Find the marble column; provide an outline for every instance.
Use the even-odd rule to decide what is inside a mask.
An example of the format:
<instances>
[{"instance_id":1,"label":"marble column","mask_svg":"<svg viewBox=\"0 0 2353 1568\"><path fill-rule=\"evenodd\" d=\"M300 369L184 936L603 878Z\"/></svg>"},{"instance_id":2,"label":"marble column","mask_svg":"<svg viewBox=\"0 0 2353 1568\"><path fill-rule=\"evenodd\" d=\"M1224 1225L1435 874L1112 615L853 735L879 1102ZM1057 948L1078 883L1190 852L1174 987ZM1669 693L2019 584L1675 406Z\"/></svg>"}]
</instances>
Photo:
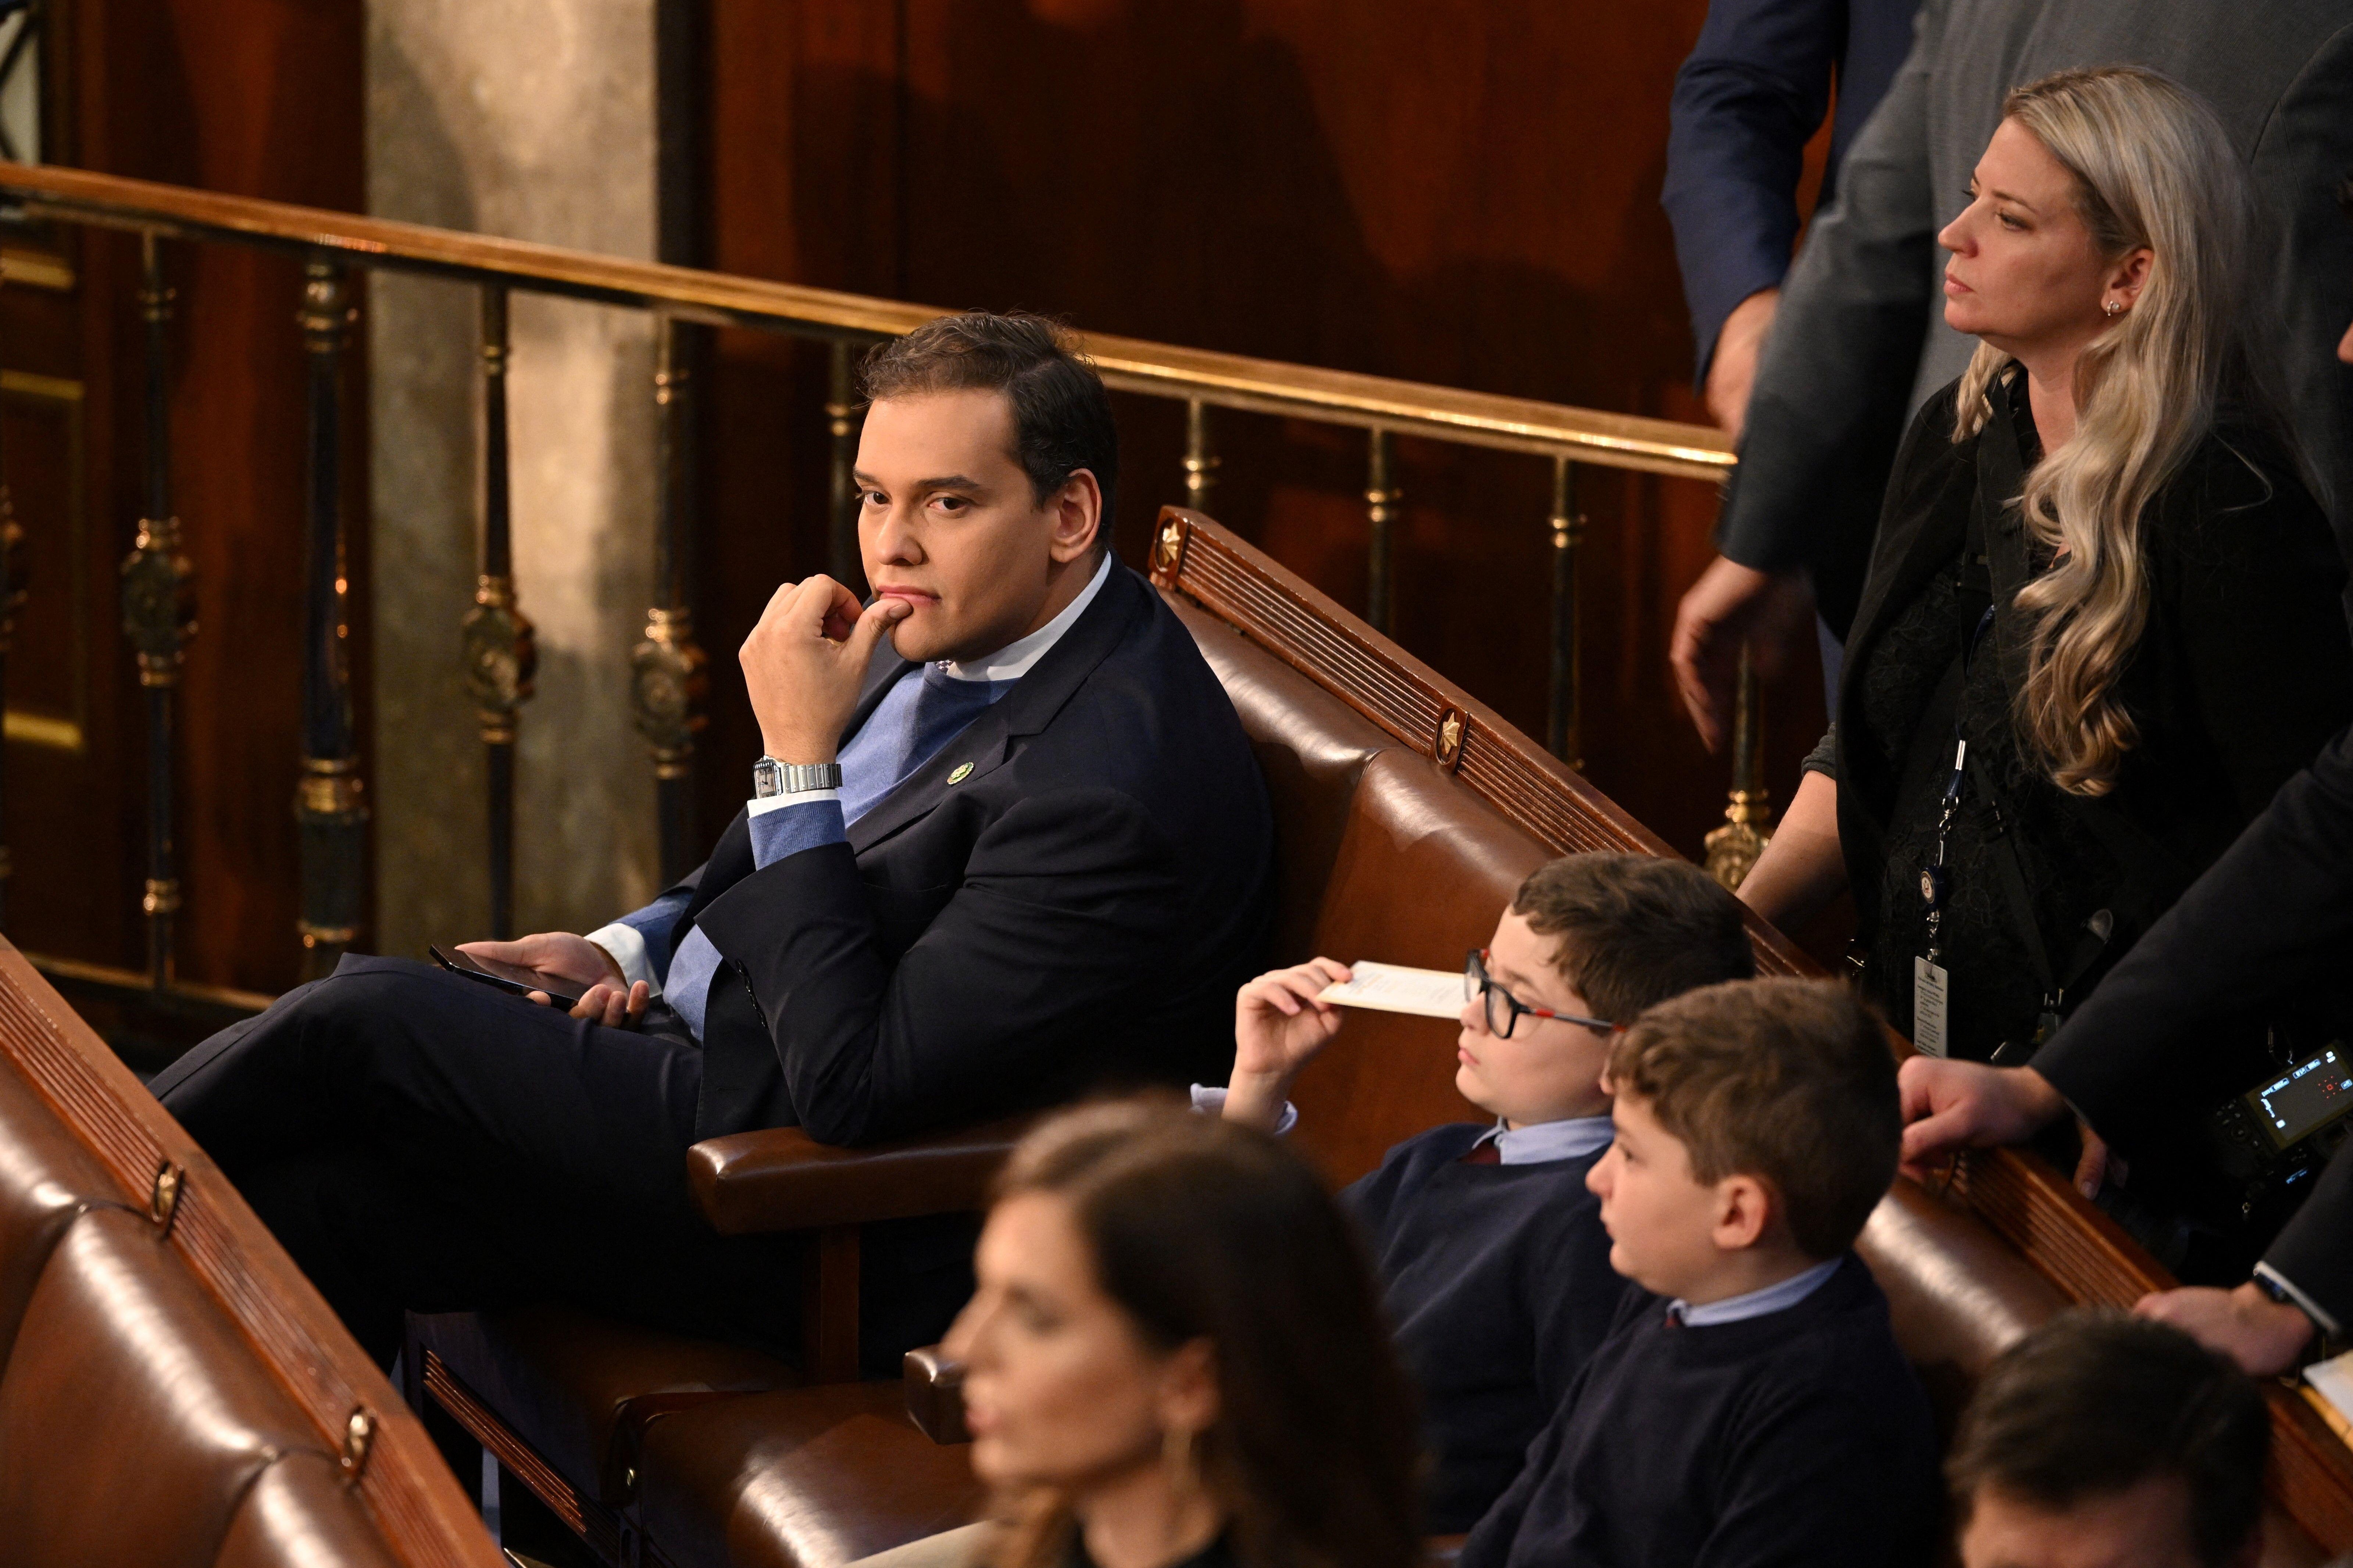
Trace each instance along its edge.
<instances>
[{"instance_id":1,"label":"marble column","mask_svg":"<svg viewBox=\"0 0 2353 1568\"><path fill-rule=\"evenodd\" d=\"M653 497L652 322L643 314L515 292L509 383L514 574L522 610L537 626L538 694L522 707L517 769L517 930L589 929L657 891L654 796L649 763L629 718L628 658L650 600ZM402 955L485 932L489 897L483 748L460 670L459 626L471 597L480 494L478 295L470 287L379 273L369 289L375 718L372 785L377 841L375 950ZM652 258L657 239L654 0L367 0L368 208L380 216L637 258Z\"/></svg>"}]
</instances>

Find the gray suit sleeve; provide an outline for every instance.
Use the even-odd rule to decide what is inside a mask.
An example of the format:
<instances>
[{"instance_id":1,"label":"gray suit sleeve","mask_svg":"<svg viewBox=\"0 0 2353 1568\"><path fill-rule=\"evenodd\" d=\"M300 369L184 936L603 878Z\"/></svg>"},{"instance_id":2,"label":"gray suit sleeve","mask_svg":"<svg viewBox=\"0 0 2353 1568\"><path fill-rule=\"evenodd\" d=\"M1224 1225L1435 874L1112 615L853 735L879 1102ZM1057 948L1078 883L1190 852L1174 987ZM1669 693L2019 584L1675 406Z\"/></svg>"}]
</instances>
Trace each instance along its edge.
<instances>
[{"instance_id":1,"label":"gray suit sleeve","mask_svg":"<svg viewBox=\"0 0 2353 1568\"><path fill-rule=\"evenodd\" d=\"M2336 524L2340 550L2353 557L2353 369L2335 360L2333 349L2353 318L2353 225L2337 206L2333 191L2353 170L2353 26L2337 31L2319 47L2282 96L2259 136L2252 164L2253 184L2280 230L2274 280L2287 350L2281 357L2291 416L2318 476L2333 494L2325 498Z\"/></svg>"},{"instance_id":2,"label":"gray suit sleeve","mask_svg":"<svg viewBox=\"0 0 2353 1568\"><path fill-rule=\"evenodd\" d=\"M1858 458L1857 444L1886 447L1879 461L1880 487L1902 433L1935 277L1935 207L1928 134L1929 88L1947 10L1945 0L1928 0L1920 13L1913 50L1841 167L1839 197L1831 212L1817 216L1787 280L1756 382L1736 470L1725 500L1716 546L1726 558L1761 570L1813 566L1826 545L1822 500Z\"/></svg>"}]
</instances>

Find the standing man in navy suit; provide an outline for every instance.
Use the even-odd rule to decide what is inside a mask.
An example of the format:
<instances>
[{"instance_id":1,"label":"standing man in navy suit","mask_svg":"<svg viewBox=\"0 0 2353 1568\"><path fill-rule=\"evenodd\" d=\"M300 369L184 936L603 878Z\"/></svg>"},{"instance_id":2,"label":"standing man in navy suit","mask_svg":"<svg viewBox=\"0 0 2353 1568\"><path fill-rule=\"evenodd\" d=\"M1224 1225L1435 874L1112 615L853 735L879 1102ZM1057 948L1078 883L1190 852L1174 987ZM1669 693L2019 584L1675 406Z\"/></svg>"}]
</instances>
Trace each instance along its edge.
<instances>
[{"instance_id":1,"label":"standing man in navy suit","mask_svg":"<svg viewBox=\"0 0 2353 1568\"><path fill-rule=\"evenodd\" d=\"M408 961L361 957L194 1049L153 1085L373 1352L390 1358L405 1309L444 1311L554 1296L644 1317L786 1340L789 1300L765 1251L711 1236L688 1197L685 1152L703 1137L793 1124L828 1142L858 1143L1045 1104L1103 1085L1195 1081L1230 1064L1230 995L1254 967L1270 908L1271 825L1261 780L1232 705L1179 621L1107 548L1117 437L1103 383L1047 321L976 313L939 320L869 356L859 530L872 603L821 575L778 589L741 655L766 753L751 771L751 797L703 867L650 905L596 931L469 945L478 960L581 999L569 1016ZM944 1327L962 1266L952 1245L897 1270L922 1310L888 1314L910 1344ZM894 1268L870 1246L869 1290Z\"/></svg>"},{"instance_id":2,"label":"standing man in navy suit","mask_svg":"<svg viewBox=\"0 0 2353 1568\"><path fill-rule=\"evenodd\" d=\"M1847 148L1886 91L1912 43L1916 0L1712 0L1700 37L1673 84L1664 202L1672 227L1698 356L1695 377L1712 417L1736 443L1760 353L1801 224L1797 198L1805 146L1829 116L1832 139L1817 205L1829 207Z\"/></svg>"}]
</instances>

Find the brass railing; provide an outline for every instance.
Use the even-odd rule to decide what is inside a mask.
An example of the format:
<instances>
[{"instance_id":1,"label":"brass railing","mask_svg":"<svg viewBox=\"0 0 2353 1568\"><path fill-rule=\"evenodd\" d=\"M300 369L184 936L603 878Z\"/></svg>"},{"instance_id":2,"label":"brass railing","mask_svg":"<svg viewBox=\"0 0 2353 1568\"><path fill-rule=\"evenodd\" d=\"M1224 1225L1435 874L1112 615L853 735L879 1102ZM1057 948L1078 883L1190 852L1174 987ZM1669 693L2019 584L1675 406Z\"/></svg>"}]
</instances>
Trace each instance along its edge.
<instances>
[{"instance_id":1,"label":"brass railing","mask_svg":"<svg viewBox=\"0 0 2353 1568\"><path fill-rule=\"evenodd\" d=\"M148 984L174 984L174 915L182 901L173 848L174 689L192 623L190 572L168 493L165 322L172 304L160 258L165 241L230 243L296 254L305 264L301 324L311 363L303 742L299 796L305 971L322 973L357 934L366 805L359 774L344 637L346 596L338 435L346 392L341 362L353 318L344 279L354 266L469 281L480 291L483 490L476 594L461 618L461 648L486 749L493 932L510 935L513 910L513 769L520 713L533 689L533 634L518 599L509 527L505 396L508 296L514 289L646 310L657 317L655 600L633 658L635 716L656 771L664 875L683 870L701 852L691 830L694 737L702 725L705 657L694 639L683 565L689 518L681 494L687 384L678 341L679 322L763 330L829 341L830 545L835 570L856 578L852 353L860 345L907 331L941 312L928 307L58 168L0 163L0 202L28 220L105 226L142 236L148 388L148 487L137 548L124 568L123 616L149 698ZM1547 745L1572 763L1579 758L1577 468L1587 465L1720 481L1735 460L1719 432L1705 427L1089 333L1084 343L1110 386L1185 404L1184 500L1203 507L1218 480L1209 410L1242 410L1366 431L1369 621L1385 631L1393 625L1392 526L1400 510L1393 444L1398 435L1548 457L1553 463L1552 505L1543 521L1553 563ZM1764 805L1744 745L1730 820L1761 828ZM1754 736L1753 682L1745 682L1741 735ZM0 608L14 582L0 562Z\"/></svg>"}]
</instances>

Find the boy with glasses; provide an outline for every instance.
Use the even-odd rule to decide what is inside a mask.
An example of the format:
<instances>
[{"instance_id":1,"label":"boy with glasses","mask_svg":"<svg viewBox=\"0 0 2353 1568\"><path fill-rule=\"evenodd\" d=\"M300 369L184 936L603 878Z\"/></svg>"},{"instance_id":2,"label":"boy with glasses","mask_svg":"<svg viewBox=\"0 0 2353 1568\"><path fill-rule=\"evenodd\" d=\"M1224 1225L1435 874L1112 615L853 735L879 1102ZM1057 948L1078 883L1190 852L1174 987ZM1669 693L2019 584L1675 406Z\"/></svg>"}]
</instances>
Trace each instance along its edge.
<instances>
[{"instance_id":1,"label":"boy with glasses","mask_svg":"<svg viewBox=\"0 0 2353 1568\"><path fill-rule=\"evenodd\" d=\"M1341 1194L1367 1232L1402 1355L1419 1384L1431 1464L1427 1526L1440 1534L1467 1531L1516 1476L1527 1448L1610 1323L1623 1289L1586 1174L1611 1141L1610 1097L1600 1079L1616 1038L1641 1012L1686 990L1753 973L1753 958L1737 900L1692 864L1646 856L1584 854L1552 861L1524 880L1486 946L1468 957L1456 1087L1496 1122L1439 1126L1391 1150L1380 1168ZM1235 1070L1227 1090L1196 1089L1196 1103L1260 1127L1284 1131L1296 1117L1286 1101L1294 1077L1343 1027L1344 1012L1316 996L1351 973L1346 965L1324 958L1255 979L1238 994Z\"/></svg>"}]
</instances>

